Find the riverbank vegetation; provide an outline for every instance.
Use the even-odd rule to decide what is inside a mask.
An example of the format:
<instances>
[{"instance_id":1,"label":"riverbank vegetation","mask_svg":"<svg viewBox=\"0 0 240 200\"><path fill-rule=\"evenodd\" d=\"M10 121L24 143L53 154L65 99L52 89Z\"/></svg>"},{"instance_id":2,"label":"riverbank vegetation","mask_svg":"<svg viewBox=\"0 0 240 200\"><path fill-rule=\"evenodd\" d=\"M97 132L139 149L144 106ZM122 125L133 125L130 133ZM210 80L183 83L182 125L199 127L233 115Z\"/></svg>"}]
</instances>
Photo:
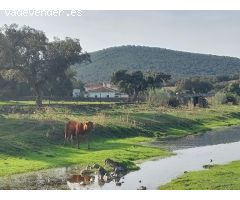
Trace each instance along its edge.
<instances>
[{"instance_id":1,"label":"riverbank vegetation","mask_svg":"<svg viewBox=\"0 0 240 200\"><path fill-rule=\"evenodd\" d=\"M169 190L239 190L240 188L240 161L235 161L225 165L215 165L212 167L206 170L204 170L192 172L187 173L168 183L166 185L160 186L160 189Z\"/></svg>"}]
</instances>

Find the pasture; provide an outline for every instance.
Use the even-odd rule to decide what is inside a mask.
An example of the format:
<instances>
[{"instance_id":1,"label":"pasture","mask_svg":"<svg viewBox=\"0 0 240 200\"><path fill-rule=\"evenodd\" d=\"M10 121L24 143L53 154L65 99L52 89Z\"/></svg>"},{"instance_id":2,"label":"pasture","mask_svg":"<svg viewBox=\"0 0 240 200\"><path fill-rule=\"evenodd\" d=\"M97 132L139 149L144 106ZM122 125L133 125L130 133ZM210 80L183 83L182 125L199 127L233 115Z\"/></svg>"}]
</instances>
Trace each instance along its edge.
<instances>
[{"instance_id":1,"label":"pasture","mask_svg":"<svg viewBox=\"0 0 240 200\"><path fill-rule=\"evenodd\" d=\"M107 158L111 158L124 163L128 168L128 170L133 170L137 168L134 161L146 159L158 156L168 156L172 154L163 149L154 147L144 146L140 143L152 141L155 138L163 139L167 138L180 137L226 126L237 125L240 123L240 106L225 105L217 106L212 106L207 109L193 108L195 109L183 108L174 109L168 108L154 107L150 107L144 104L127 105L105 104L76 104L65 102L62 104L58 102L56 106L45 106L43 110L38 110L30 103L12 105L2 101L0 108L0 176L43 169L77 164L84 166L95 163L103 165L103 161ZM64 140L64 124L69 119L79 119L83 121L91 120L96 124L96 128L90 138L90 150L87 149L87 143L84 141L80 142L80 149L67 145L63 146Z\"/></svg>"}]
</instances>

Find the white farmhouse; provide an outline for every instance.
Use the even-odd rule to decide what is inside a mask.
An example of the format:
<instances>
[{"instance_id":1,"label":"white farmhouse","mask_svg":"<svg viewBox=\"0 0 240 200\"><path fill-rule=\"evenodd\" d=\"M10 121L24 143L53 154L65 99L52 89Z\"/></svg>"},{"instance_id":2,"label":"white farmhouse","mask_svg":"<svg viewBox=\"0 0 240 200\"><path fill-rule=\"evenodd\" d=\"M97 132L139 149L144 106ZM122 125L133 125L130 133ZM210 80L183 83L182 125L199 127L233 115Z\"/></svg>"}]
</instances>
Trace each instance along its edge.
<instances>
[{"instance_id":1,"label":"white farmhouse","mask_svg":"<svg viewBox=\"0 0 240 200\"><path fill-rule=\"evenodd\" d=\"M118 90L112 88L104 87L106 86L102 86L97 88L91 89L90 89L86 92L85 97L94 98L128 98L128 95L120 93Z\"/></svg>"},{"instance_id":2,"label":"white farmhouse","mask_svg":"<svg viewBox=\"0 0 240 200\"><path fill-rule=\"evenodd\" d=\"M75 98L80 97L81 93L80 89L73 89L73 94L71 95Z\"/></svg>"},{"instance_id":3,"label":"white farmhouse","mask_svg":"<svg viewBox=\"0 0 240 200\"><path fill-rule=\"evenodd\" d=\"M88 90L86 95L85 95L86 97L95 98L115 98L116 96L117 91L113 89L102 86L102 87L92 89Z\"/></svg>"}]
</instances>

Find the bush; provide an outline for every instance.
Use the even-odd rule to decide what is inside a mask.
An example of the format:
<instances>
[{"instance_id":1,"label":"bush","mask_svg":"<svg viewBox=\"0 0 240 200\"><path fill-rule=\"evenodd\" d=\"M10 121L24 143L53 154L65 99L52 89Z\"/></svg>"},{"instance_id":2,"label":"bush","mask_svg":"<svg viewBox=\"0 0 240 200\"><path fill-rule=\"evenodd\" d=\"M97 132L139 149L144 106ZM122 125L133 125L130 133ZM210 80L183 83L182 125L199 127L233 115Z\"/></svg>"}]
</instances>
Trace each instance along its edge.
<instances>
[{"instance_id":1,"label":"bush","mask_svg":"<svg viewBox=\"0 0 240 200\"><path fill-rule=\"evenodd\" d=\"M233 93L239 95L240 95L240 90L239 83L234 82L236 83L232 83L227 87L227 91L230 93Z\"/></svg>"},{"instance_id":2,"label":"bush","mask_svg":"<svg viewBox=\"0 0 240 200\"><path fill-rule=\"evenodd\" d=\"M221 92L217 92L214 97L213 100L215 104L226 104L227 102L227 100L226 93Z\"/></svg>"},{"instance_id":3,"label":"bush","mask_svg":"<svg viewBox=\"0 0 240 200\"><path fill-rule=\"evenodd\" d=\"M178 97L173 96L171 97L170 98L168 102L168 106L174 107L178 107L180 105L180 101L176 98Z\"/></svg>"},{"instance_id":4,"label":"bush","mask_svg":"<svg viewBox=\"0 0 240 200\"><path fill-rule=\"evenodd\" d=\"M231 104L236 105L238 102L238 96L235 94L231 93L227 93L226 95L227 103L233 103Z\"/></svg>"},{"instance_id":5,"label":"bush","mask_svg":"<svg viewBox=\"0 0 240 200\"><path fill-rule=\"evenodd\" d=\"M199 97L199 101L198 104L200 108L207 108L208 106L208 101L205 97L201 97L200 99Z\"/></svg>"},{"instance_id":6,"label":"bush","mask_svg":"<svg viewBox=\"0 0 240 200\"><path fill-rule=\"evenodd\" d=\"M214 103L217 104L224 104L231 103L235 105L239 102L239 97L235 94L231 93L227 93L219 92L215 94L214 99Z\"/></svg>"},{"instance_id":7,"label":"bush","mask_svg":"<svg viewBox=\"0 0 240 200\"><path fill-rule=\"evenodd\" d=\"M170 98L170 94L164 90L162 89L149 89L147 92L146 99L147 103L155 106L167 106Z\"/></svg>"}]
</instances>

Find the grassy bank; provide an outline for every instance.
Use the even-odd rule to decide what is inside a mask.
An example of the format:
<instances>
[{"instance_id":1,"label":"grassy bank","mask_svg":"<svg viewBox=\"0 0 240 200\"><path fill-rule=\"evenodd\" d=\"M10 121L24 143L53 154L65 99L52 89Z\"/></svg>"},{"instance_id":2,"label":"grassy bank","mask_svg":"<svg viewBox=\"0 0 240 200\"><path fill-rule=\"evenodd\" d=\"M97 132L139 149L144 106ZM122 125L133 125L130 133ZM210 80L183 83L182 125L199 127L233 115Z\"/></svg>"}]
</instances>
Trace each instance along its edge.
<instances>
[{"instance_id":1,"label":"grassy bank","mask_svg":"<svg viewBox=\"0 0 240 200\"><path fill-rule=\"evenodd\" d=\"M168 156L170 153L159 148L140 146L138 142L151 141L153 136L161 138L176 137L181 137L186 135L217 128L224 126L236 125L240 124L240 106L224 106L212 107L208 109L189 109L185 108L179 109L173 109L150 107L146 105L112 105L108 104L98 105L78 105L65 103L54 107L47 107L42 111L35 110L35 107L31 105L0 105L0 176L29 171L61 166L76 164L85 165L93 163L103 164L104 159L111 158L126 163L129 169L136 169L136 165L132 162L140 159L145 159L156 156ZM87 146L85 142L80 143L80 149L73 148L68 145L63 147L63 131L66 120L75 118L85 120L91 120L97 124L96 130L91 134L91 150L87 150Z\"/></svg>"},{"instance_id":2,"label":"grassy bank","mask_svg":"<svg viewBox=\"0 0 240 200\"><path fill-rule=\"evenodd\" d=\"M160 187L160 189L173 190L239 190L240 188L240 161L236 161L229 164L223 165L215 166L207 170L204 170L193 172L188 173L181 176L176 179L165 185Z\"/></svg>"}]
</instances>

